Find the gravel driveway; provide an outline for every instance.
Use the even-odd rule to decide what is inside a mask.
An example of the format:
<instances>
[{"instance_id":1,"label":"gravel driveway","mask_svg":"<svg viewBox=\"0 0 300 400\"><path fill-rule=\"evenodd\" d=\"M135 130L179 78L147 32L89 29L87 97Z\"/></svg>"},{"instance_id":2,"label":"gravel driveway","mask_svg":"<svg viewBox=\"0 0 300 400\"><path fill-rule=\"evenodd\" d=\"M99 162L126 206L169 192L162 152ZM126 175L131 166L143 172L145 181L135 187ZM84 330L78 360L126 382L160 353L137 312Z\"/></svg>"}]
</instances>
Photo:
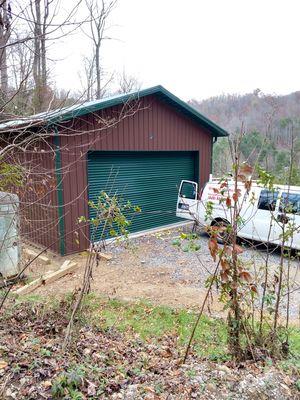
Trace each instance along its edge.
<instances>
[{"instance_id":1,"label":"gravel driveway","mask_svg":"<svg viewBox=\"0 0 300 400\"><path fill-rule=\"evenodd\" d=\"M178 238L182 232L187 233L191 232L191 227L185 227L180 229L172 230L136 238L131 240L132 251L137 252L141 265L146 268L151 269L164 268L170 271L169 276L170 281L175 284L177 283L187 285L192 288L195 288L203 290L206 280L215 268L215 264L213 261L208 249L208 236L204 233L199 233L195 243L200 250L194 251L188 250L187 245L183 239L179 248L176 244ZM272 247L268 249L266 245L254 242L250 243L243 242L242 244L244 251L241 257L245 260L245 264L251 266L252 271L259 276L262 274L261 269L265 264L267 257L270 270L274 273L280 262L281 256L279 248ZM291 298L291 316L294 320L299 318L300 292L300 264L299 259L290 260L284 258L284 274L287 274L288 264L290 261L290 275L293 282ZM113 246L113 250L114 254L124 254L124 249L119 247ZM282 307L286 306L286 296L284 296ZM114 260L111 264L118 264L118 260Z\"/></svg>"}]
</instances>

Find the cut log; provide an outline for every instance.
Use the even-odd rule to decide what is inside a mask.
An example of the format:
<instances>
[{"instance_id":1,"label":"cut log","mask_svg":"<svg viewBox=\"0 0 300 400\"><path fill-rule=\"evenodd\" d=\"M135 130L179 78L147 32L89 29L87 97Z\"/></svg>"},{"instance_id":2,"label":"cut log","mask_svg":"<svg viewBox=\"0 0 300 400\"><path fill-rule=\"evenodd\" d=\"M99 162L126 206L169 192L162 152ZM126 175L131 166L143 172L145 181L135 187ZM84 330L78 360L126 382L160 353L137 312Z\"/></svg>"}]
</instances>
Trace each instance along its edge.
<instances>
[{"instance_id":1,"label":"cut log","mask_svg":"<svg viewBox=\"0 0 300 400\"><path fill-rule=\"evenodd\" d=\"M16 294L26 294L30 293L35 290L42 285L46 284L51 283L68 274L71 273L78 267L77 263L70 260L66 260L58 270L53 272L51 271L47 273L43 276L20 288L13 292Z\"/></svg>"},{"instance_id":2,"label":"cut log","mask_svg":"<svg viewBox=\"0 0 300 400\"><path fill-rule=\"evenodd\" d=\"M51 260L49 258L42 254L40 255L34 251L30 249L26 248L25 247L24 252L25 254L30 257L33 258L37 257L37 260L42 262L43 264L47 265L51 263Z\"/></svg>"},{"instance_id":3,"label":"cut log","mask_svg":"<svg viewBox=\"0 0 300 400\"><path fill-rule=\"evenodd\" d=\"M70 260L65 260L61 266L60 269L62 269L66 268L72 263L74 263Z\"/></svg>"},{"instance_id":4,"label":"cut log","mask_svg":"<svg viewBox=\"0 0 300 400\"><path fill-rule=\"evenodd\" d=\"M58 270L50 274L46 274L48 275L44 277L44 284L52 283L53 282L67 274L72 273L78 266L76 262L72 262L63 268L62 267Z\"/></svg>"},{"instance_id":5,"label":"cut log","mask_svg":"<svg viewBox=\"0 0 300 400\"><path fill-rule=\"evenodd\" d=\"M105 253L100 252L99 255L100 257L108 261L110 261L113 257L112 255Z\"/></svg>"},{"instance_id":6,"label":"cut log","mask_svg":"<svg viewBox=\"0 0 300 400\"><path fill-rule=\"evenodd\" d=\"M22 287L14 291L13 293L16 294L20 295L21 294L26 294L30 293L35 290L43 284L43 277L41 277L37 279Z\"/></svg>"}]
</instances>

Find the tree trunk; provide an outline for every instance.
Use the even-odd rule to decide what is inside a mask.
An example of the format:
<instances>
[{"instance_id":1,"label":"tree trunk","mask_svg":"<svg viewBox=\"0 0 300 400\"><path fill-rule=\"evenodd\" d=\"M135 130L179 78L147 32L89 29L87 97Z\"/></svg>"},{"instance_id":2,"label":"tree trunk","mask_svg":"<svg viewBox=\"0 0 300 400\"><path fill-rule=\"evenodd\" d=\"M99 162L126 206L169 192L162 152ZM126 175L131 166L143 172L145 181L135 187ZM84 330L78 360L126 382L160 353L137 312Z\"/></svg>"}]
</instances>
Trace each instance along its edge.
<instances>
[{"instance_id":1,"label":"tree trunk","mask_svg":"<svg viewBox=\"0 0 300 400\"><path fill-rule=\"evenodd\" d=\"M44 2L42 10L41 0L34 0L34 9L32 9L32 13L34 22L34 49L33 72L34 83L35 85L34 101L33 101L36 112L44 111L46 105L45 102L45 97L47 85L47 61L46 57L47 55L46 46L47 24L47 20L49 16L49 1L47 0Z\"/></svg>"},{"instance_id":2,"label":"tree trunk","mask_svg":"<svg viewBox=\"0 0 300 400\"><path fill-rule=\"evenodd\" d=\"M45 7L43 21L41 40L41 82L44 89L47 85L47 71L46 52L46 48L47 20L49 16L49 0L46 0L45 5Z\"/></svg>"},{"instance_id":3,"label":"tree trunk","mask_svg":"<svg viewBox=\"0 0 300 400\"><path fill-rule=\"evenodd\" d=\"M96 47L95 57L96 73L96 86L97 84L96 91L96 98L99 99L101 98L101 76L100 57L100 44L97 44Z\"/></svg>"},{"instance_id":4,"label":"tree trunk","mask_svg":"<svg viewBox=\"0 0 300 400\"><path fill-rule=\"evenodd\" d=\"M10 34L10 18L8 10L8 4L7 0L3 0L0 9L0 46L2 47L0 51L0 63L1 85L1 96L4 100L8 94L8 75L7 54L7 50L6 46L8 42Z\"/></svg>"},{"instance_id":5,"label":"tree trunk","mask_svg":"<svg viewBox=\"0 0 300 400\"><path fill-rule=\"evenodd\" d=\"M95 0L85 0L86 5L89 13L90 21L90 27L89 32L87 35L92 42L93 50L92 57L90 58L90 62L93 66L91 78L91 87L90 94L93 98L98 99L102 98L105 93L107 85L111 82L111 78L106 79L103 70L101 53L103 41L109 39L109 38L105 36L106 30L106 23L117 1L118 0L108 0L110 1L102 0L101 1ZM87 92L89 92L88 88Z\"/></svg>"},{"instance_id":6,"label":"tree trunk","mask_svg":"<svg viewBox=\"0 0 300 400\"><path fill-rule=\"evenodd\" d=\"M34 92L34 98L33 102L35 109L37 112L41 111L41 102L42 104L41 97L41 38L42 34L41 23L41 0L34 0L34 11L32 12L34 19L34 48L33 71L33 75L35 87Z\"/></svg>"}]
</instances>

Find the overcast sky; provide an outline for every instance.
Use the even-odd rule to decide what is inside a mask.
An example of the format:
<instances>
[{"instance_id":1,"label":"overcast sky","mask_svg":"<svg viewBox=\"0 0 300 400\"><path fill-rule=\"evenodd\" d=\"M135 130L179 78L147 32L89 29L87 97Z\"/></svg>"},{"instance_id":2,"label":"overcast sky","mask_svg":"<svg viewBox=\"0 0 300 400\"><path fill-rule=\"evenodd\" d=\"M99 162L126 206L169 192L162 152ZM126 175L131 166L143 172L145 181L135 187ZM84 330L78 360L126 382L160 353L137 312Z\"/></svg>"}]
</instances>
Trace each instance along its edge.
<instances>
[{"instance_id":1,"label":"overcast sky","mask_svg":"<svg viewBox=\"0 0 300 400\"><path fill-rule=\"evenodd\" d=\"M111 17L109 34L117 39L106 43L104 54L104 64L108 71L125 71L139 79L144 87L160 84L180 97L186 100L193 98L201 99L225 93L246 93L258 88L267 93L286 94L300 89L300 54L299 50L300 28L299 22L300 12L300 0L120 0ZM56 63L56 86L71 89L81 88L78 73L81 67L82 58L88 51L88 42L82 33L77 33L60 46L60 52L56 56L62 60Z\"/></svg>"}]
</instances>

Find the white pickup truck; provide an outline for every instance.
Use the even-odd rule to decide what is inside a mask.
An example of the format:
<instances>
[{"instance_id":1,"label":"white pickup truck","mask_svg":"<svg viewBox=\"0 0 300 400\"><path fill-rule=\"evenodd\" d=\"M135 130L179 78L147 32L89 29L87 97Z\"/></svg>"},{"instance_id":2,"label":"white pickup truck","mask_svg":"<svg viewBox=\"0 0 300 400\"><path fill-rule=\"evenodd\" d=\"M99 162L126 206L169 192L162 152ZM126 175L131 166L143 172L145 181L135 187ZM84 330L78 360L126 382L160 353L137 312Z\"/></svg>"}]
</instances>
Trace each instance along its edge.
<instances>
[{"instance_id":1,"label":"white pickup truck","mask_svg":"<svg viewBox=\"0 0 300 400\"><path fill-rule=\"evenodd\" d=\"M278 245L282 245L282 240L283 224L286 224L286 230L291 229L294 233L283 245L295 249L300 250L300 187L296 186L290 186L276 185L273 190L268 190L254 182L248 195L242 183L237 184L240 190L239 203L241 221L239 225L238 236L242 238L254 240ZM224 201L220 201L222 196L219 192L220 185L218 181L211 179L205 186L199 200L198 191L198 184L195 182L184 180L181 183L178 196L176 216L197 222L200 226L215 225L220 225L225 226L231 223L232 213L230 209L225 205ZM229 195L234 192L234 181L228 183L228 187ZM207 219L208 202L212 211Z\"/></svg>"}]
</instances>

